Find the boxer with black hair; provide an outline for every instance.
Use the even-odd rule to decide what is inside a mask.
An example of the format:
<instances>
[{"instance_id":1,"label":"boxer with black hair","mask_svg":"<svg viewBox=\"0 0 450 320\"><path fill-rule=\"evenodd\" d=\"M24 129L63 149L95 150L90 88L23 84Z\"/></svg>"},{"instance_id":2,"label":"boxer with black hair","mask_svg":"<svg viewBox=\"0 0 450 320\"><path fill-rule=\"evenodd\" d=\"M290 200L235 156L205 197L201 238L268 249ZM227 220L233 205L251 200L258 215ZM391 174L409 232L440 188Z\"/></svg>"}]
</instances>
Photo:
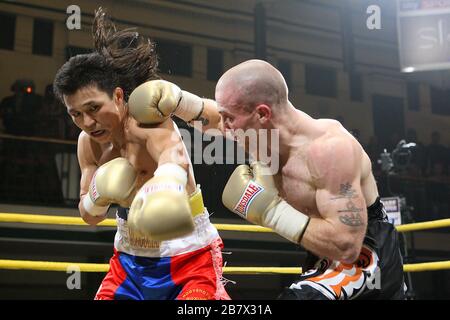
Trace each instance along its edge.
<instances>
[{"instance_id":1,"label":"boxer with black hair","mask_svg":"<svg viewBox=\"0 0 450 320\"><path fill-rule=\"evenodd\" d=\"M104 220L111 204L119 205L116 215L118 229L114 240L114 254L110 262L110 268L97 293L95 299L230 299L222 283L222 242L215 227L210 222L208 212L204 206L200 188L196 185L191 162L175 122L168 118L152 126L135 119L129 111L127 102L132 91L140 84L146 81L159 78L157 74L157 58L152 41L141 36L134 30L117 31L114 25L101 9L95 15L93 31L95 52L73 57L60 68L54 80L55 93L65 105L73 121L82 131L78 140L78 157L81 173L79 211L84 221L93 226Z\"/></svg>"}]
</instances>

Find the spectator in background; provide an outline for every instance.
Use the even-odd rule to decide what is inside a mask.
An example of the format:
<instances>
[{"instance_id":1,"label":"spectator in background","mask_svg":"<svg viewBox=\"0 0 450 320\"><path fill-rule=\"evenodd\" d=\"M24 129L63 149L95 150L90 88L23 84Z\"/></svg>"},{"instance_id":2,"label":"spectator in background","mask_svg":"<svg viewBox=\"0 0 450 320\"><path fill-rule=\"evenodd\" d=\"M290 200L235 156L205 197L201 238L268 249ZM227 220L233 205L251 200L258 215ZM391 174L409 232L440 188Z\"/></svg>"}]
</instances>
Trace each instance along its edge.
<instances>
[{"instance_id":1,"label":"spectator in background","mask_svg":"<svg viewBox=\"0 0 450 320\"><path fill-rule=\"evenodd\" d=\"M427 156L426 160L427 166L427 174L435 176L437 173L444 174L448 174L448 151L445 146L441 144L441 136L439 132L433 130L431 137L431 142L427 149Z\"/></svg>"},{"instance_id":2,"label":"spectator in background","mask_svg":"<svg viewBox=\"0 0 450 320\"><path fill-rule=\"evenodd\" d=\"M408 128L406 135L406 143L415 143L416 147L412 151L412 156L410 161L410 165L408 169L408 174L412 175L417 177L424 176L425 172L426 164L426 158L424 145L418 140L416 130L412 128Z\"/></svg>"},{"instance_id":3,"label":"spectator in background","mask_svg":"<svg viewBox=\"0 0 450 320\"><path fill-rule=\"evenodd\" d=\"M427 197L430 206L429 211L429 219L439 219L448 217L450 192L449 186L448 167L448 151L446 147L441 144L441 136L439 132L433 131L431 135L431 143L426 148L426 165L427 187L426 189L427 193Z\"/></svg>"},{"instance_id":4,"label":"spectator in background","mask_svg":"<svg viewBox=\"0 0 450 320\"><path fill-rule=\"evenodd\" d=\"M395 149L400 141L403 134L400 134L398 131L394 131L389 137L387 142L386 149L390 152Z\"/></svg>"},{"instance_id":5,"label":"spectator in background","mask_svg":"<svg viewBox=\"0 0 450 320\"><path fill-rule=\"evenodd\" d=\"M42 189L39 189L36 183L39 178L40 172L44 171L39 165L41 164L40 157L44 150L41 144L31 141L19 141L5 138L2 152L8 156L3 159L1 173L3 190L7 190L1 195L8 201L33 201L40 200L40 193L44 190L48 190L48 186L44 185ZM37 118L40 113L42 106L42 96L35 93L35 85L33 81L29 80L17 80L12 84L11 88L13 95L4 98L0 104L0 109L1 115L4 120L5 132L9 134L25 136L33 136L38 129L37 125L38 123ZM45 176L42 180L47 181L49 176Z\"/></svg>"},{"instance_id":6,"label":"spectator in background","mask_svg":"<svg viewBox=\"0 0 450 320\"><path fill-rule=\"evenodd\" d=\"M445 155L446 162L445 162L447 178L450 179L450 143L449 143L446 148L446 157Z\"/></svg>"},{"instance_id":7,"label":"spectator in background","mask_svg":"<svg viewBox=\"0 0 450 320\"><path fill-rule=\"evenodd\" d=\"M429 172L427 187L428 197L431 207L430 215L431 219L435 219L448 218L450 190L450 181L448 176L445 171L446 169L446 163L441 159L437 159L433 162Z\"/></svg>"},{"instance_id":8,"label":"spectator in background","mask_svg":"<svg viewBox=\"0 0 450 320\"><path fill-rule=\"evenodd\" d=\"M42 136L55 138L64 139L64 109L59 100L55 98L53 90L53 84L48 84L45 89L45 94L43 100L43 106L40 115L40 133Z\"/></svg>"},{"instance_id":9,"label":"spectator in background","mask_svg":"<svg viewBox=\"0 0 450 320\"><path fill-rule=\"evenodd\" d=\"M35 130L36 116L38 115L42 107L42 96L36 94L34 82L30 80L17 80L12 84L11 88L13 95L4 98L0 104L0 114L3 119L6 133L21 135L35 135Z\"/></svg>"},{"instance_id":10,"label":"spectator in background","mask_svg":"<svg viewBox=\"0 0 450 320\"><path fill-rule=\"evenodd\" d=\"M0 139L0 165L4 164L3 163L3 158L5 154L3 150L4 148L4 143L3 139ZM3 116L1 112L2 111L1 104L0 107L0 134L5 132L5 129L3 120Z\"/></svg>"},{"instance_id":11,"label":"spectator in background","mask_svg":"<svg viewBox=\"0 0 450 320\"><path fill-rule=\"evenodd\" d=\"M5 131L4 123L3 121L3 117L0 111L0 133L4 133Z\"/></svg>"},{"instance_id":12,"label":"spectator in background","mask_svg":"<svg viewBox=\"0 0 450 320\"><path fill-rule=\"evenodd\" d=\"M375 174L379 173L380 167L378 163L378 159L380 158L380 154L383 152L383 148L378 139L376 136L372 136L369 140L369 142L366 148L366 151L369 156L371 160L373 169Z\"/></svg>"}]
</instances>

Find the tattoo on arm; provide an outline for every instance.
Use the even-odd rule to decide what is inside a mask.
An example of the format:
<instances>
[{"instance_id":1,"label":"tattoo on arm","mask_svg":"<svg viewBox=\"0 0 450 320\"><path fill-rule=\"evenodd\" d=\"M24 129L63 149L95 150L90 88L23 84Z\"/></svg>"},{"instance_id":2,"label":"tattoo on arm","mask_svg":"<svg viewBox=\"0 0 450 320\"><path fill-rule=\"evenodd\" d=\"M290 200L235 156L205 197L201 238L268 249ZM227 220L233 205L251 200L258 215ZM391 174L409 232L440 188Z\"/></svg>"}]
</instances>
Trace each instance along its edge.
<instances>
[{"instance_id":1,"label":"tattoo on arm","mask_svg":"<svg viewBox=\"0 0 450 320\"><path fill-rule=\"evenodd\" d=\"M363 224L363 222L360 214L358 213L354 213L356 214L350 214L339 216L339 219L343 224L354 227L362 226Z\"/></svg>"},{"instance_id":2,"label":"tattoo on arm","mask_svg":"<svg viewBox=\"0 0 450 320\"><path fill-rule=\"evenodd\" d=\"M206 118L200 116L197 120L197 121L201 121L203 123L201 124L205 126L209 124L209 120Z\"/></svg>"},{"instance_id":3,"label":"tattoo on arm","mask_svg":"<svg viewBox=\"0 0 450 320\"><path fill-rule=\"evenodd\" d=\"M342 215L338 218L342 223L349 226L356 227L363 225L363 221L360 214L363 210L363 208L358 208L355 204L352 199L358 198L356 191L352 188L351 184L347 182L347 183L341 185L340 187L339 196L332 198L332 200L343 199L347 199L346 206L347 207L337 211Z\"/></svg>"},{"instance_id":4,"label":"tattoo on arm","mask_svg":"<svg viewBox=\"0 0 450 320\"><path fill-rule=\"evenodd\" d=\"M209 119L205 118L200 116L200 117L194 119L189 122L188 123L189 126L194 127L195 127L195 122L200 122L202 126L207 126L209 123Z\"/></svg>"}]
</instances>

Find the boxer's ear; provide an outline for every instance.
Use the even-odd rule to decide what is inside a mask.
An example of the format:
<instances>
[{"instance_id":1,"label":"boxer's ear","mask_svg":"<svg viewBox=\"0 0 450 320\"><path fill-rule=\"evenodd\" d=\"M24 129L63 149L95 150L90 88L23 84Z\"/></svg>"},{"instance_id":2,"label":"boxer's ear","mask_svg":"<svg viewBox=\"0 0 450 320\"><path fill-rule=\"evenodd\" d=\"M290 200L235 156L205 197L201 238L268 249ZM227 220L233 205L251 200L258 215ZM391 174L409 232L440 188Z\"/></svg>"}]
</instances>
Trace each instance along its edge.
<instances>
[{"instance_id":1,"label":"boxer's ear","mask_svg":"<svg viewBox=\"0 0 450 320\"><path fill-rule=\"evenodd\" d=\"M123 89L119 87L116 87L113 92L113 98L114 102L118 105L121 104L125 104L124 95Z\"/></svg>"},{"instance_id":2,"label":"boxer's ear","mask_svg":"<svg viewBox=\"0 0 450 320\"><path fill-rule=\"evenodd\" d=\"M259 104L261 105L256 106L255 110L258 116L258 119L261 124L265 124L266 123L271 119L272 115L271 109L268 105L264 104Z\"/></svg>"}]
</instances>

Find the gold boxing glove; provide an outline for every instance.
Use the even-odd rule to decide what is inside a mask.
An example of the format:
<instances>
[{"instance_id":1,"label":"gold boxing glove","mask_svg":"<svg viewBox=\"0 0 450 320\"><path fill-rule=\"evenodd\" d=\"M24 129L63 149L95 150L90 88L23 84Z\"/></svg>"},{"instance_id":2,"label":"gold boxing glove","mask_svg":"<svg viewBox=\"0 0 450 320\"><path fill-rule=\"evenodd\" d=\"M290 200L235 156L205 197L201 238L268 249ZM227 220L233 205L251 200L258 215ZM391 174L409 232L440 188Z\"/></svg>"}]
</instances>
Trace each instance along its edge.
<instances>
[{"instance_id":1,"label":"gold boxing glove","mask_svg":"<svg viewBox=\"0 0 450 320\"><path fill-rule=\"evenodd\" d=\"M163 122L173 114L186 122L193 120L199 117L203 111L203 100L199 97L186 91L181 90L178 86L170 82L163 80L152 80L142 84L133 90L128 101L129 111L133 118L142 124L157 124Z\"/></svg>"},{"instance_id":2,"label":"gold boxing glove","mask_svg":"<svg viewBox=\"0 0 450 320\"><path fill-rule=\"evenodd\" d=\"M225 206L230 210L251 222L273 230L285 238L295 243L299 243L309 221L309 217L298 211L285 201L279 197L274 181L273 177L268 167L259 162L255 162L251 166L245 165L241 165L237 167L229 179L222 194L222 200Z\"/></svg>"},{"instance_id":3,"label":"gold boxing glove","mask_svg":"<svg viewBox=\"0 0 450 320\"><path fill-rule=\"evenodd\" d=\"M131 205L128 216L128 224L129 228L136 231L152 240L162 241L184 236L194 231L194 224L188 197L186 190L187 178L187 172L181 167L176 164L171 163L167 163L160 166L154 173L154 177L145 183L136 195Z\"/></svg>"},{"instance_id":4,"label":"gold boxing glove","mask_svg":"<svg viewBox=\"0 0 450 320\"><path fill-rule=\"evenodd\" d=\"M99 167L92 178L91 181L88 194L84 195L83 200L84 209L92 216L101 216L105 215L111 203L116 203L124 207L128 207L132 199L134 189L137 176L135 170L127 159L119 157L108 162Z\"/></svg>"}]
</instances>

